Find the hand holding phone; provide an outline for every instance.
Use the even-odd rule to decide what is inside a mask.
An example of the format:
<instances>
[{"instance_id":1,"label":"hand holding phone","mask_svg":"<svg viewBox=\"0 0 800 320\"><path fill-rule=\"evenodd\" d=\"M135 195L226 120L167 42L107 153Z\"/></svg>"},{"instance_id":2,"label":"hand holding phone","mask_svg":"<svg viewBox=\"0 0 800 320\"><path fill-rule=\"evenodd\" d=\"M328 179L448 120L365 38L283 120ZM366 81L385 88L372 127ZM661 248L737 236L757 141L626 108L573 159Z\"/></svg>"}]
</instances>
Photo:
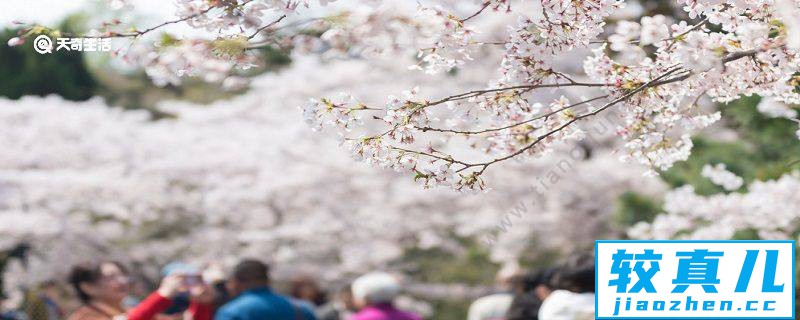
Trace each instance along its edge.
<instances>
[{"instance_id":1,"label":"hand holding phone","mask_svg":"<svg viewBox=\"0 0 800 320\"><path fill-rule=\"evenodd\" d=\"M185 274L187 275L183 275L183 282L185 286L189 288L199 286L204 284L203 280L201 276L197 274Z\"/></svg>"}]
</instances>

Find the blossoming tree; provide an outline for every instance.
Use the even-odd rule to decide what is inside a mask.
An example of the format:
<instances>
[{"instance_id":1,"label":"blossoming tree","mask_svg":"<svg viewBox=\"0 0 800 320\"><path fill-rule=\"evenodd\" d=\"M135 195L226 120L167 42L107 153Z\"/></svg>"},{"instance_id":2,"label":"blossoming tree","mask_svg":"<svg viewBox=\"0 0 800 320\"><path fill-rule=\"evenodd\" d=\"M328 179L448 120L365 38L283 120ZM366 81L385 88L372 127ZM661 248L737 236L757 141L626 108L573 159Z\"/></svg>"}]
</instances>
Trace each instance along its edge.
<instances>
[{"instance_id":1,"label":"blossoming tree","mask_svg":"<svg viewBox=\"0 0 800 320\"><path fill-rule=\"evenodd\" d=\"M472 90L457 89L439 96L427 96L412 88L402 95L389 97L388 101L365 103L360 97L348 95L314 99L303 107L308 122L317 128L326 128L341 135L345 147L360 160L410 173L425 186L444 185L460 190L485 189L484 174L488 169L513 158L545 156L558 144L585 138L585 120L616 111L619 137L624 141L624 158L660 170L688 157L692 146L689 134L720 119L718 112L697 106L701 98L724 104L742 96L756 94L787 103L799 103L798 55L800 30L796 17L800 12L797 0L681 0L674 3L683 13L674 16L632 14L624 7L640 5L617 0L551 1L480 0L476 1L421 1L417 16L391 9L404 4L377 1L219 0L180 0L176 18L151 27L123 29L126 24L117 20L102 24L91 36L138 39L163 27L180 23L211 32L212 38L164 38L154 46L147 44L122 53L127 60L141 63L158 84L177 83L183 75L196 75L234 88L243 85L243 78L231 75L258 62L250 50L265 46L290 46L300 51L363 57L379 54L401 55L410 50L418 53L412 68L431 73L467 69L476 64L495 64L497 72L485 73L485 84ZM518 21L497 32L485 33L480 22L498 17ZM475 147L475 154L452 154L451 145L459 143ZM551 97L543 91L562 92L571 89L582 89L580 97ZM14 45L23 42L26 36L49 29L31 26L28 32L8 43ZM498 62L480 55L491 50L502 55ZM113 5L124 8L126 0L112 0ZM432 146L446 140L445 146Z\"/></svg>"},{"instance_id":2,"label":"blossoming tree","mask_svg":"<svg viewBox=\"0 0 800 320\"><path fill-rule=\"evenodd\" d=\"M697 101L707 96L715 102L725 103L745 95L757 94L788 103L798 103L798 46L800 39L792 14L799 11L799 3L791 1L678 1L691 20L679 21L660 15L642 17L639 21L623 20L615 23L614 32L604 32L604 19L625 5L622 1L541 1L540 17L522 17L499 46L505 51L499 69L500 77L490 82L485 89L463 92L436 99L421 98L413 91L401 97L393 97L383 106L366 105L354 97L343 100L322 99L313 101L306 109L309 120L317 125L328 124L341 130L345 136L345 146L357 155L379 165L410 171L426 185L446 185L458 189L484 189L482 175L490 167L515 157L547 154L555 144L584 138L581 122L613 109L620 114L618 133L625 142L626 158L656 169L667 170L674 162L686 159L691 149L690 131L706 127L719 119L719 113L699 108ZM475 17L458 18L439 9L437 15L449 20L434 47L420 51L422 67L430 73L469 63L469 52L478 46L498 46L478 40L469 20ZM428 141L431 136L462 137L490 155L486 159L472 160L454 156L445 150L415 145L417 140ZM540 92L545 89L566 87L597 88L593 98L573 100L562 98L542 101ZM561 55L585 48L593 52L583 60L584 71L571 73L553 64ZM367 132L350 133L363 114L380 123L380 129ZM434 111L446 107L456 114L445 122L435 119ZM482 8L504 6L509 4L489 1Z\"/></svg>"},{"instance_id":3,"label":"blossoming tree","mask_svg":"<svg viewBox=\"0 0 800 320\"><path fill-rule=\"evenodd\" d=\"M797 173L785 175L776 180L764 181L755 181L748 186L749 191L740 193L718 194L707 196L697 195L691 186L685 186L669 192L665 198L665 213L656 217L652 223L640 223L632 227L628 232L631 237L649 239L670 239L675 238L698 239L732 239L740 232L753 231L759 239L790 239L799 231L797 227L800 198L800 180ZM703 173L713 181L726 188L735 185L741 186L741 178L720 167L710 167Z\"/></svg>"},{"instance_id":4,"label":"blossoming tree","mask_svg":"<svg viewBox=\"0 0 800 320\"><path fill-rule=\"evenodd\" d=\"M765 97L755 106L738 103L731 106L736 110L734 114L727 114L728 126L733 128L736 135L735 143L754 150L749 154L727 143L728 147L718 148L726 143L716 145L707 143L700 147L701 154L705 152L703 159L712 158L712 164L706 164L699 168L700 179L687 182L668 192L664 198L663 213L651 221L644 221L632 226L627 232L632 238L661 239L679 238L694 239L790 239L800 235L799 223L800 188L798 188L797 155L800 143L793 139L794 131L791 120L797 116L796 111L785 104ZM732 156L712 152L708 149L733 150ZM782 140L769 145L757 145L762 141ZM744 158L753 158L754 153L757 159L749 160L738 160ZM769 128L760 133L755 130ZM745 105L749 105L747 110L743 110Z\"/></svg>"},{"instance_id":5,"label":"blossoming tree","mask_svg":"<svg viewBox=\"0 0 800 320\"><path fill-rule=\"evenodd\" d=\"M611 232L606 225L618 195L631 188L656 196L664 187L653 178L641 179L641 168L623 165L615 160L611 125L597 123L584 145L553 149L553 157L530 163L516 162L489 175L497 180L496 192L467 197L445 190L422 190L408 177L355 164L331 139L323 139L307 128L294 106L303 102L307 95L326 95L345 87L355 88L355 94L379 101L382 95L415 83L444 91L474 82L473 76L450 77L408 73L406 77L392 77L406 69L390 59L322 62L313 57L295 57L294 63L283 71L254 78L250 93L206 106L183 102L164 102L159 109L175 116L153 121L145 111L125 111L110 107L98 99L72 103L56 97L0 100L0 132L5 150L0 158L0 248L10 248L20 243L31 243L30 269L8 273L9 286L18 281L34 281L63 273L72 263L100 255L119 258L143 269L144 274L156 274L156 268L174 260L228 263L245 256L265 257L276 263L277 278L290 271L305 270L331 280L377 268L400 268L410 263L402 260L409 249L436 249L458 255L468 249L459 239L470 239L489 252L491 260L499 264L516 262L534 244L543 251L568 248ZM563 223L581 224L580 228L563 229ZM597 172L606 172L599 181ZM319 72L328 76L318 80Z\"/></svg>"},{"instance_id":6,"label":"blossoming tree","mask_svg":"<svg viewBox=\"0 0 800 320\"><path fill-rule=\"evenodd\" d=\"M0 103L4 151L0 160L0 249L33 242L32 266L25 275L43 277L60 273L72 262L96 255L118 255L137 265L155 267L178 258L198 262L254 255L270 257L278 265L311 270L328 279L398 264L410 247L464 252L457 238L476 239L490 251L494 263L514 263L533 246L541 250L571 248L614 233L608 225L618 195L632 189L655 196L665 188L656 178L640 176L645 169L662 170L688 157L692 147L689 135L716 122L724 103L753 93L766 97L757 109L765 115L795 119L798 100L798 2L789 0L761 1L676 1L680 13L669 17L641 11L637 1L421 1L352 1L180 0L176 18L141 29L113 19L86 35L120 39L119 57L143 68L157 85L174 85L192 76L233 89L248 85L247 69L259 63L258 47L292 48L294 63L286 72L254 79L248 95L208 106L171 102L159 106L176 118L151 121L145 113L114 110L97 100L74 104L52 97ZM784 238L796 234L797 174L750 184L713 162L702 173L729 193L707 197L686 186L667 193L664 215L628 230L631 238L730 238L740 230L753 229L763 238ZM338 139L354 158L400 172L402 176L353 164L330 140L308 132L293 107L301 105L306 124ZM442 190L419 190L412 180L429 187L444 186L465 192L491 188L497 191L464 198ZM203 36L158 35L161 30L181 23L202 31ZM58 30L29 25L10 45L20 45L37 33L58 34ZM113 0L110 4L125 9L127 1ZM637 165L619 163L619 155ZM25 280L16 272L8 278Z\"/></svg>"}]
</instances>

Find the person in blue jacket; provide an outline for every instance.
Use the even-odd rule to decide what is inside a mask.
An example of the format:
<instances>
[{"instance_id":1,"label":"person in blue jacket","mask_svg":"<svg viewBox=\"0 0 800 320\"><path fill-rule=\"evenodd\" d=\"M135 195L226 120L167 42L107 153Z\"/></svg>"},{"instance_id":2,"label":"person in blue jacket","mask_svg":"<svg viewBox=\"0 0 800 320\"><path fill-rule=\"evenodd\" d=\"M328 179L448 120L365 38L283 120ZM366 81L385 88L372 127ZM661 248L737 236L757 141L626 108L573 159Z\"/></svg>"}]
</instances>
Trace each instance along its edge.
<instances>
[{"instance_id":1,"label":"person in blue jacket","mask_svg":"<svg viewBox=\"0 0 800 320\"><path fill-rule=\"evenodd\" d=\"M224 305L219 309L214 318L216 320L260 320L264 319L277 320L316 320L313 312L304 306L294 303L288 298L273 292L269 285L269 269L267 265L257 260L248 259L242 261L235 267L227 285L229 291L235 298Z\"/></svg>"}]
</instances>

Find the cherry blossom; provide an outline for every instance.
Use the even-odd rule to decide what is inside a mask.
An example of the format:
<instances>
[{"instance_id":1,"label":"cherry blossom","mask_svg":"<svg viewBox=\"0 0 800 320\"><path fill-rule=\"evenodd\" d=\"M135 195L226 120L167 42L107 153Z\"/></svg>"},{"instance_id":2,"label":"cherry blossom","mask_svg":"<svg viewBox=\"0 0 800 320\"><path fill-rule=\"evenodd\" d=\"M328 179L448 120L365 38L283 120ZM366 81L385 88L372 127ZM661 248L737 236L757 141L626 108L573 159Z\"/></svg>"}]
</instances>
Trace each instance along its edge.
<instances>
[{"instance_id":1,"label":"cherry blossom","mask_svg":"<svg viewBox=\"0 0 800 320\"><path fill-rule=\"evenodd\" d=\"M793 0L776 0L775 3L778 8L777 13L784 19L782 20L786 27L787 45L788 47L796 50L800 49L800 22L795 18L800 12L800 2Z\"/></svg>"},{"instance_id":2,"label":"cherry blossom","mask_svg":"<svg viewBox=\"0 0 800 320\"><path fill-rule=\"evenodd\" d=\"M25 43L25 40L22 38L18 37L14 37L10 39L9 39L7 43L8 46L12 47L19 46Z\"/></svg>"},{"instance_id":3,"label":"cherry blossom","mask_svg":"<svg viewBox=\"0 0 800 320\"><path fill-rule=\"evenodd\" d=\"M769 97L763 99L757 106L758 111L770 117L780 117L792 119L797 117L797 111L791 108L787 105L773 98Z\"/></svg>"},{"instance_id":4,"label":"cherry blossom","mask_svg":"<svg viewBox=\"0 0 800 320\"><path fill-rule=\"evenodd\" d=\"M207 106L171 101L158 107L176 117L154 121L145 112L114 110L98 99L74 104L55 98L25 98L20 102L0 101L4 151L0 157L0 247L30 240L37 244L30 274L47 276L70 264L59 253L68 248L75 259L124 251L132 262L149 261L156 265L178 258L200 263L216 258L229 262L242 255L268 256L278 264L313 270L328 279L394 265L411 248L437 248L459 253L465 249L454 237L482 240L494 263L513 264L534 243L541 249L569 249L605 236L617 196L630 189L658 196L666 187L655 178L641 175L667 169L692 155L692 135L719 121L725 104L745 96L762 96L758 110L767 116L797 119L800 54L797 0L673 1L689 18L640 15L635 3L612 0L564 1L326 1L253 0L249 1L176 0L176 19L143 28L120 22L97 28L98 36L131 40L131 49L119 51L121 59L143 68L157 85L178 85L189 76L235 89L252 86L248 94ZM797 231L798 173L746 185L722 164L704 166L702 174L726 192L703 197L689 185L667 192L663 214L628 231L635 238L729 238L743 230L757 230L761 238L786 238ZM287 49L294 61L292 67L249 80L246 70L260 65L258 48ZM202 32L202 36L164 34L158 39L150 37L171 24L185 24ZM7 43L19 46L39 28L32 27ZM419 190L442 187L472 194L469 198L444 190ZM593 131L601 123L610 135ZM112 7L128 5L126 1L112 0ZM190 230L173 227L190 223Z\"/></svg>"},{"instance_id":5,"label":"cherry blossom","mask_svg":"<svg viewBox=\"0 0 800 320\"><path fill-rule=\"evenodd\" d=\"M620 21L607 40L601 40L606 18L625 4L617 1L556 2L542 1L540 17L519 16L503 42L504 52L498 68L501 77L488 83L486 89L458 93L435 99L412 95L399 99L391 96L382 107L359 102L338 104L310 103L303 110L316 127L330 125L345 130L338 133L348 142L344 145L369 163L412 173L426 186L448 186L457 190L483 190L488 185L482 176L488 167L518 156L540 157L549 153L554 146L583 138L581 124L587 118L614 111L620 115L618 133L627 151L621 158L643 164L655 170L665 170L690 156L692 145L689 135L720 120L720 113L698 105L707 96L712 102L725 103L747 95L758 94L783 103L796 103L800 97L795 90L798 52L787 45L791 31L782 23L777 7L761 1L744 1L726 5L716 2L678 1L695 21L676 21L661 15L642 17L639 22ZM424 145L437 135L445 139L466 137L476 150L486 153L484 160L470 161ZM363 123L380 118L383 129L367 133L355 129L349 121L325 121L326 110L346 109L352 120ZM459 52L474 52L480 45L490 49L495 45L472 40L476 35L461 40L439 42ZM559 98L549 101L542 98L541 92L547 89L579 91L588 100L572 102ZM453 29L442 36L446 39L459 35L456 29L472 30L480 21L467 21L434 9L436 17L450 17ZM437 119L430 120L439 108L457 113L450 119L466 119L467 123L451 120L436 127ZM583 61L584 70L568 70L558 60L572 54ZM441 70L470 66L467 59L438 61ZM720 25L723 31L713 31L708 24ZM431 72L430 59L423 60ZM401 162L415 164L407 169ZM361 128L370 128L373 124L362 124ZM386 119L403 119L402 123Z\"/></svg>"},{"instance_id":6,"label":"cherry blossom","mask_svg":"<svg viewBox=\"0 0 800 320\"><path fill-rule=\"evenodd\" d=\"M621 159L647 165L646 173L655 173L689 157L693 145L688 137L718 120L721 114L707 103L725 104L744 96L759 95L766 98L760 109L769 114L792 118L792 111L774 109L779 103L798 104L798 36L796 0L744 0L731 3L707 0L678 0L670 3L687 14L688 19L644 14L638 3L615 0L515 2L511 1L435 0L418 3L371 0L351 1L249 0L226 1L176 0L176 18L147 28L130 27L126 22L104 24L97 36L139 40L170 24L185 24L204 32L198 37L168 36L160 41L138 42L120 57L144 68L157 85L179 84L184 77L196 77L234 90L247 86L246 70L259 65L257 49L269 47L327 59L373 60L392 56L398 64L421 70L432 76L448 71L455 74L483 72L482 80L432 96L433 90L414 84L380 101L368 101L343 89L343 95L307 97L307 103L299 103L308 125L335 138L357 159L412 176L425 187L444 186L466 192L478 192L492 186L483 174L509 160L522 157L543 158L559 146L584 139L584 126L593 117L615 114ZM472 146L474 152L455 155L449 152L451 144ZM43 28L32 27L17 42ZM116 7L125 1L109 1Z\"/></svg>"},{"instance_id":7,"label":"cherry blossom","mask_svg":"<svg viewBox=\"0 0 800 320\"><path fill-rule=\"evenodd\" d=\"M800 201L800 176L794 171L775 180L765 181L754 181L747 186L747 191L703 196L695 194L692 186L684 186L669 192L665 197L664 214L658 215L652 223L640 223L631 228L628 233L632 238L653 239L731 239L739 231L755 230L761 239L787 239L797 232L797 225ZM717 175L722 171L717 168L713 169ZM729 178L728 174L723 174L725 179Z\"/></svg>"},{"instance_id":8,"label":"cherry blossom","mask_svg":"<svg viewBox=\"0 0 800 320\"><path fill-rule=\"evenodd\" d=\"M727 170L725 165L721 163L714 166L708 165L704 166L701 172L701 175L709 179L714 183L722 187L726 190L731 191L739 189L744 184L744 180L742 178Z\"/></svg>"},{"instance_id":9,"label":"cherry blossom","mask_svg":"<svg viewBox=\"0 0 800 320\"><path fill-rule=\"evenodd\" d=\"M439 36L434 42L432 47L420 50L419 54L420 64L425 66L424 70L428 73L434 74L440 71L448 71L460 66L472 59L470 55L470 47L474 42L473 38L476 31L466 24L460 19L447 12L440 7L431 8L421 7L419 19L432 23L439 23L441 30L435 31ZM416 68L422 69L424 68L416 65Z\"/></svg>"},{"instance_id":10,"label":"cherry blossom","mask_svg":"<svg viewBox=\"0 0 800 320\"><path fill-rule=\"evenodd\" d=\"M145 111L126 111L108 106L99 99L71 103L57 97L26 97L18 101L0 99L0 132L5 149L0 158L0 226L0 238L0 249L25 241L33 246L29 267L6 275L28 283L63 274L72 263L101 255L148 267L139 271L155 277L158 267L177 259L200 264L215 261L229 266L242 256L259 256L274 262L277 280L300 270L316 273L324 280L343 279L374 269L396 269L415 262L402 260L409 248L438 249L461 255L467 248L457 239L471 239L498 264L510 264L530 252L530 243L547 250L567 250L605 235L617 196L630 189L657 196L665 187L655 179L640 177L640 168L619 163L613 153L613 130L607 123L592 123L582 147L563 146L535 163L509 163L509 169L485 173L496 182L492 192L466 197L448 190L421 190L416 183L436 184L450 182L436 179L454 173L449 167L415 162L416 157L403 157L396 168L404 174L354 164L333 139L319 139L319 134L308 130L294 106L303 103L307 95L332 96L331 104L357 104L360 96L366 104L416 83L423 87L439 86L442 92L474 82L474 78L407 72L403 78L394 76L408 69L392 59L323 61L317 58L297 56L288 68L253 79L249 93L209 105L170 101L157 108L174 116L154 121ZM437 114L420 114L401 109L399 114L380 120L402 125L407 117L415 123L442 121ZM383 143L343 140L344 145L362 143L360 156L375 160ZM411 90L395 99L398 105L423 93ZM398 142L406 138L398 130L395 136L384 135L383 140ZM409 177L404 171L416 167L425 177ZM334 95L343 87L356 88L352 95ZM341 121L348 121L346 109L334 108ZM582 226L566 231L558 227L566 223ZM349 122L354 131L360 122ZM431 141L433 150L442 144ZM466 144L460 151L472 151Z\"/></svg>"}]
</instances>

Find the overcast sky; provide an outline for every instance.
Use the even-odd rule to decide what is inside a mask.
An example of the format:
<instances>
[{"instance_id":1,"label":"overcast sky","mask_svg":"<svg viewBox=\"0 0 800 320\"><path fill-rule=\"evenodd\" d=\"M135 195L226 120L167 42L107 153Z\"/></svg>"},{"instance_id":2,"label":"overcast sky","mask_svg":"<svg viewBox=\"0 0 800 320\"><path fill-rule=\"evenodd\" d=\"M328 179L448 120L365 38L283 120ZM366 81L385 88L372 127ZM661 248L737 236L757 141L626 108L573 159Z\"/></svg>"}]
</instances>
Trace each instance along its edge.
<instances>
[{"instance_id":1,"label":"overcast sky","mask_svg":"<svg viewBox=\"0 0 800 320\"><path fill-rule=\"evenodd\" d=\"M84 10L91 14L100 15L97 20L108 19L112 12L108 5L109 0L0 0L0 27L7 27L15 20L31 23L37 23L47 25L52 25L59 22L67 15ZM166 19L174 19L175 7L172 0L126 0L132 4L134 9L126 11L122 10L115 12L122 15L122 21L132 21L135 17L139 28L162 22ZM187 32L190 28L177 25L170 25L164 30ZM359 5L340 1L333 4L332 7L347 8ZM311 8L303 10L305 15L316 10L313 2Z\"/></svg>"},{"instance_id":2,"label":"overcast sky","mask_svg":"<svg viewBox=\"0 0 800 320\"><path fill-rule=\"evenodd\" d=\"M93 9L89 11L93 11L105 7L105 1L95 0L0 0L0 26L6 27L14 20L37 23L48 25L55 24L68 15L82 10ZM135 6L135 16L146 17L154 19L171 16L174 12L172 1L164 0L133 0L129 1Z\"/></svg>"}]
</instances>

